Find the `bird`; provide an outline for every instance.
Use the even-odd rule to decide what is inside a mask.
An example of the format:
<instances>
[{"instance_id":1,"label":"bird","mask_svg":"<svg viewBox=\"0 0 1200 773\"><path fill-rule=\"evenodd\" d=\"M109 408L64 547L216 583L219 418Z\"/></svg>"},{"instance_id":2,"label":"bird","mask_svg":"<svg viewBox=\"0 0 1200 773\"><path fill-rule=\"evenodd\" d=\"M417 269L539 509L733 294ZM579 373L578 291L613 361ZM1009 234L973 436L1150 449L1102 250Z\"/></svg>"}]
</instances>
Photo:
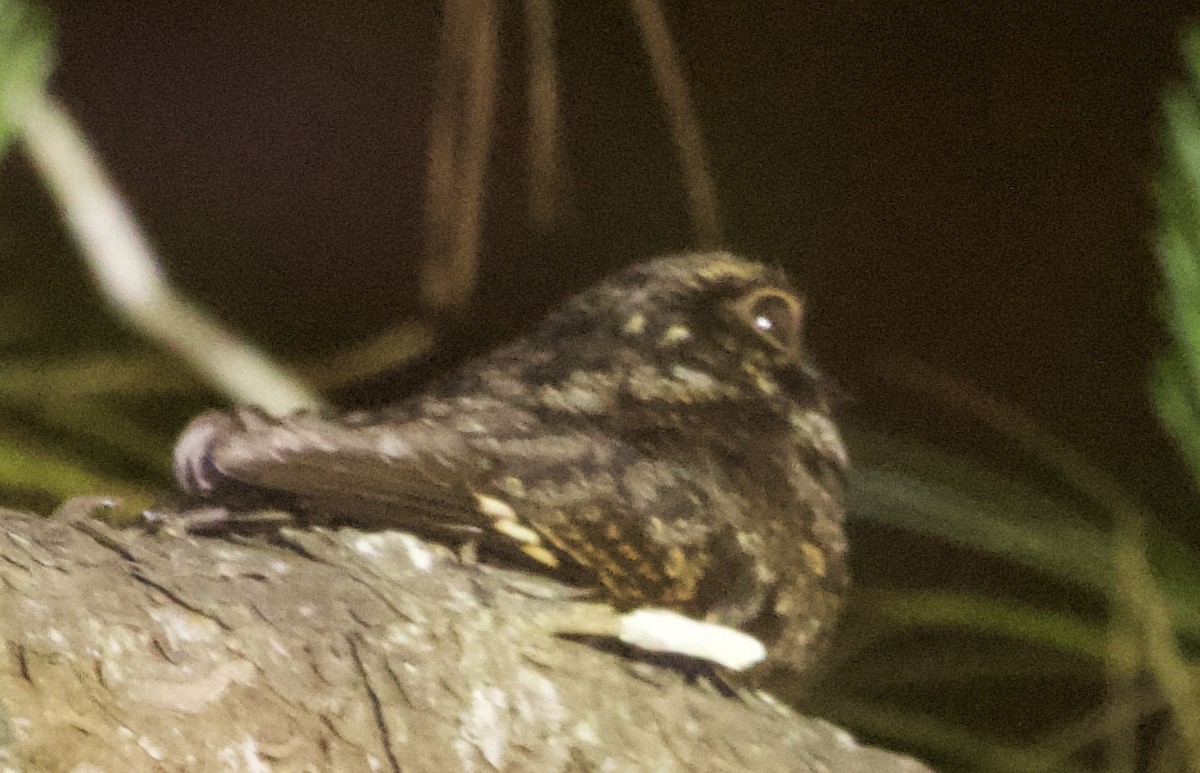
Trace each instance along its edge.
<instances>
[{"instance_id":1,"label":"bird","mask_svg":"<svg viewBox=\"0 0 1200 773\"><path fill-rule=\"evenodd\" d=\"M589 589L619 610L660 608L746 633L764 644L769 663L800 673L810 672L825 653L850 582L844 529L847 452L833 416L840 389L816 367L805 340L806 300L782 269L724 252L671 255L631 265L569 299L521 337L463 365L410 397L383 408L302 413L276 418L250 406L202 413L185 428L176 445L172 467L180 490L192 500L233 508L272 507L292 512L301 523L406 530L438 542L469 546L481 559L507 562Z\"/></svg>"}]
</instances>

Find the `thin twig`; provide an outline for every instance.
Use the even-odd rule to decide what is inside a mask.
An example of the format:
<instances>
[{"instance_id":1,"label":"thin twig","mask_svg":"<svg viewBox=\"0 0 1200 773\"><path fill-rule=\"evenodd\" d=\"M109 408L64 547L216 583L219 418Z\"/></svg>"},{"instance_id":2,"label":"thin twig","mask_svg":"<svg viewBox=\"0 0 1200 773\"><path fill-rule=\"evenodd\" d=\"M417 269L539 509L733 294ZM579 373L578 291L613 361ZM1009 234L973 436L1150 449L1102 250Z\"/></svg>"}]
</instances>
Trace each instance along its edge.
<instances>
[{"instance_id":1,"label":"thin twig","mask_svg":"<svg viewBox=\"0 0 1200 773\"><path fill-rule=\"evenodd\" d=\"M425 216L425 257L422 269L422 297L428 306L434 307L432 300L440 294L430 286L440 283L439 266L449 252L451 227L455 213L455 166L457 142L460 76L459 72L458 31L464 23L459 17L464 10L462 3L447 0L443 5L443 16L438 58L435 69L434 91L430 114L427 153Z\"/></svg>"},{"instance_id":2,"label":"thin twig","mask_svg":"<svg viewBox=\"0 0 1200 773\"><path fill-rule=\"evenodd\" d=\"M168 283L157 256L152 252L129 210L65 108L43 92L9 105L10 117L18 127L24 147L53 194L93 276L106 298L134 327L179 355L234 401L260 404L267 411L280 414L318 406L321 400L298 380L271 362L260 350L221 327L220 323L179 295Z\"/></svg>"},{"instance_id":3,"label":"thin twig","mask_svg":"<svg viewBox=\"0 0 1200 773\"><path fill-rule=\"evenodd\" d=\"M715 188L698 119L679 57L672 40L661 4L658 0L630 0L630 5L651 61L658 90L671 125L672 135L678 151L689 200L690 213L697 240L697 248L713 248L722 246L723 241Z\"/></svg>"},{"instance_id":4,"label":"thin twig","mask_svg":"<svg viewBox=\"0 0 1200 773\"><path fill-rule=\"evenodd\" d=\"M433 332L424 322L409 320L394 326L360 343L347 345L330 355L308 362L296 364L296 370L304 375L308 381L327 389L347 386L399 367L427 353L433 348L435 341Z\"/></svg>"},{"instance_id":5,"label":"thin twig","mask_svg":"<svg viewBox=\"0 0 1200 773\"><path fill-rule=\"evenodd\" d=\"M561 120L555 49L555 17L554 0L525 0L528 62L528 88L527 97L529 128L527 151L529 171L528 192L530 219L537 228L547 228L553 222L561 185L560 132Z\"/></svg>"},{"instance_id":6,"label":"thin twig","mask_svg":"<svg viewBox=\"0 0 1200 773\"><path fill-rule=\"evenodd\" d=\"M484 177L489 153L494 110L498 56L497 8L494 0L447 0L443 26L441 59L430 134L430 160L427 201L426 259L422 267L421 288L423 303L432 310L460 309L467 303L476 283L483 208ZM462 99L456 96L462 78Z\"/></svg>"},{"instance_id":7,"label":"thin twig","mask_svg":"<svg viewBox=\"0 0 1200 773\"><path fill-rule=\"evenodd\" d=\"M1130 706L1141 689L1151 689L1147 686L1139 687L1139 679L1143 670L1142 641L1137 611L1132 608L1133 598L1127 593L1113 592L1110 603L1105 665L1107 676L1103 723L1098 723L1107 730L1106 756L1107 770L1115 772L1136 770L1137 732L1146 716L1130 711Z\"/></svg>"},{"instance_id":8,"label":"thin twig","mask_svg":"<svg viewBox=\"0 0 1200 773\"><path fill-rule=\"evenodd\" d=\"M473 12L469 28L471 34L467 65L466 100L462 117L465 125L459 167L460 206L457 214L454 250L450 261L453 293L449 305L461 306L466 303L475 284L483 216L484 177L490 149L493 124L498 64L498 45L497 12L495 0L468 0Z\"/></svg>"}]
</instances>

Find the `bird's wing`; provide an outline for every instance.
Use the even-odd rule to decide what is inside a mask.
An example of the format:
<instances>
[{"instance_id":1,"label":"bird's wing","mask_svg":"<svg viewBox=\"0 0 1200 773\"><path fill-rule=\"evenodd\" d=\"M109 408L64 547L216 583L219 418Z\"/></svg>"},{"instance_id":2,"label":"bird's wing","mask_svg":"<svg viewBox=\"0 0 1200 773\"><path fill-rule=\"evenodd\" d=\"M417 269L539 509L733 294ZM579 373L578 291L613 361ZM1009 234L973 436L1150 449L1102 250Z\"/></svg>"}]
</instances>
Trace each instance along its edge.
<instances>
[{"instance_id":1,"label":"bird's wing","mask_svg":"<svg viewBox=\"0 0 1200 773\"><path fill-rule=\"evenodd\" d=\"M306 522L346 524L371 529L403 528L437 540L471 544L508 556L518 556L582 584L603 586L616 603L629 607L650 604L699 611L710 605L709 568L730 579L737 577L739 555L726 555L732 542L714 526L725 501L668 460L647 458L622 442L577 428L549 431L530 416L458 413L444 419L413 418L351 424L310 415L274 419L244 408L233 413L209 412L196 419L182 435L175 451L175 476L185 493L232 508L273 507L294 511Z\"/></svg>"},{"instance_id":2,"label":"bird's wing","mask_svg":"<svg viewBox=\"0 0 1200 773\"><path fill-rule=\"evenodd\" d=\"M400 528L463 541L490 526L471 491L475 482L486 477L491 462L473 455L461 434L436 423L418 420L355 426L309 414L275 420L248 408L229 413L209 411L192 422L182 435L174 452L174 475L185 494L234 508L272 506L296 510L307 521L358 525L364 528Z\"/></svg>"}]
</instances>

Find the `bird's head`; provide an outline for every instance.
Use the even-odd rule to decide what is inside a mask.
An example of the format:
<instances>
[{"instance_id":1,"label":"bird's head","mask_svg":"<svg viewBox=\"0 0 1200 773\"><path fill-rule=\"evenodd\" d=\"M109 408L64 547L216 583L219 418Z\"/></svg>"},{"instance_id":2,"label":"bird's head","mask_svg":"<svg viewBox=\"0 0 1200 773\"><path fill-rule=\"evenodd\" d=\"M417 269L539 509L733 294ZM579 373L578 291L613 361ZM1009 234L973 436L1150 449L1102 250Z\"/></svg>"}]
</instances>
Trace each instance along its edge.
<instances>
[{"instance_id":1,"label":"bird's head","mask_svg":"<svg viewBox=\"0 0 1200 773\"><path fill-rule=\"evenodd\" d=\"M753 403L783 414L798 406L825 411L832 387L812 364L804 340L805 302L782 270L720 252L674 256L636 264L579 294L549 316L522 344L524 361L538 363L523 375L528 381L539 384L543 396L566 411L583 413L612 411L615 402L670 409L713 402Z\"/></svg>"}]
</instances>

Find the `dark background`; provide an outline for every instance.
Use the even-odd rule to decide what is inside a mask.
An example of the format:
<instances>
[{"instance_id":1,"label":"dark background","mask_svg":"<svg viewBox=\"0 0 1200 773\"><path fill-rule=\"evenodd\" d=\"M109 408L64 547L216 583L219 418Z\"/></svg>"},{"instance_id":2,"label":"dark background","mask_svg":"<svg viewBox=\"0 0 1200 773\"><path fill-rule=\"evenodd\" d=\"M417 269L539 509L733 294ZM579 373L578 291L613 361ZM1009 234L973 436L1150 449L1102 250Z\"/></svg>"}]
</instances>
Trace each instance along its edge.
<instances>
[{"instance_id":1,"label":"dark background","mask_svg":"<svg viewBox=\"0 0 1200 773\"><path fill-rule=\"evenodd\" d=\"M728 241L738 251L793 267L815 306L811 335L824 363L856 396L851 410L871 423L913 430L985 455L996 438L978 442L970 426L902 396L880 379L877 364L882 353L914 355L1025 408L1047 428L1073 441L1165 513L1183 514L1191 486L1148 407L1147 376L1160 341L1151 193L1159 148L1158 104L1163 88L1178 76L1177 34L1188 17L1184 3L802 3L781 1L742 3L669 2L666 10L686 65L712 158ZM415 313L415 261L420 257L426 136L439 24L438 4L372 3L52 3L61 29L55 87L98 148L164 254L175 279L232 323L287 356L314 356ZM485 331L455 344L470 350L515 330L563 296L622 264L688 246L690 233L676 158L632 16L622 3L562 3L558 19L571 213L553 232L539 236L527 224L523 210L524 68L520 4L508 4L502 23L504 60L477 313ZM21 161L10 155L0 167L8 209L52 224L49 205ZM10 256L12 281L42 284L49 298L80 276L68 251L50 263Z\"/></svg>"}]
</instances>

